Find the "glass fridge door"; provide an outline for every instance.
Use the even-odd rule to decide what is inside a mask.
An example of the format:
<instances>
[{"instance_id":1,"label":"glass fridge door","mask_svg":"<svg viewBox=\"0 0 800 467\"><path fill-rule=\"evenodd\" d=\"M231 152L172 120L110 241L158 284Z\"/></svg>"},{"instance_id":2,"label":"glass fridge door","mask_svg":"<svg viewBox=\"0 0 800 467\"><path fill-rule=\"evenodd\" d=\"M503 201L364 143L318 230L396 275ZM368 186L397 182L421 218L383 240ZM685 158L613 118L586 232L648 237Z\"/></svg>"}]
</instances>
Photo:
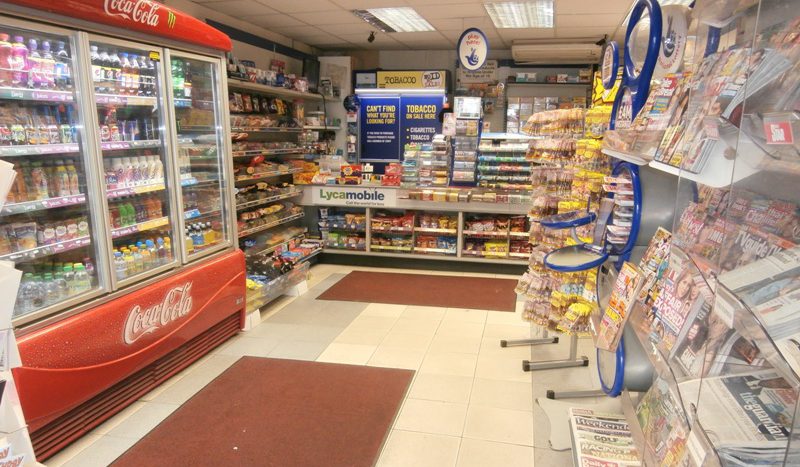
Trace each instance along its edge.
<instances>
[{"instance_id":1,"label":"glass fridge door","mask_svg":"<svg viewBox=\"0 0 800 467\"><path fill-rule=\"evenodd\" d=\"M231 246L231 237L228 190L226 148L227 142L221 105L223 101L220 92L220 60L173 51L169 51L168 68L170 73L178 169L181 188L182 215L182 244L186 262Z\"/></svg>"},{"instance_id":2,"label":"glass fridge door","mask_svg":"<svg viewBox=\"0 0 800 467\"><path fill-rule=\"evenodd\" d=\"M23 324L74 305L108 290L110 283L103 272L102 238L98 238L102 216L98 215L100 202L88 188L98 184L84 131L85 109L80 107L79 76L75 33L0 17L0 160L14 165L16 176L5 204L0 209L0 260L11 261L23 274L14 311L15 324Z\"/></svg>"},{"instance_id":3,"label":"glass fridge door","mask_svg":"<svg viewBox=\"0 0 800 467\"><path fill-rule=\"evenodd\" d=\"M174 236L176 221L171 192L176 187L171 186L169 149L166 141L162 63L162 49L139 45L131 42L90 36L89 51L97 116L97 143L102 159L101 169L104 179L111 248L111 259L115 287L124 286L170 268L177 264Z\"/></svg>"}]
</instances>

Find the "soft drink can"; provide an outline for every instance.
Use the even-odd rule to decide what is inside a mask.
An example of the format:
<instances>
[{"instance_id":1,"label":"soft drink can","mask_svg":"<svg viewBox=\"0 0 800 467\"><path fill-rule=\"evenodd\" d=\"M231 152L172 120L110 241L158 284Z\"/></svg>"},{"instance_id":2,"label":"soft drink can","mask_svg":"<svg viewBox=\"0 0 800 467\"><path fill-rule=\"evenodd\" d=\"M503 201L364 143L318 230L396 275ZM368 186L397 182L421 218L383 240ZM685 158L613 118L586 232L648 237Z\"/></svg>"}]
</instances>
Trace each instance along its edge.
<instances>
[{"instance_id":1,"label":"soft drink can","mask_svg":"<svg viewBox=\"0 0 800 467\"><path fill-rule=\"evenodd\" d=\"M128 120L125 124L127 128L126 133L130 141L135 141L139 139L139 130L137 121L133 120Z\"/></svg>"},{"instance_id":2,"label":"soft drink can","mask_svg":"<svg viewBox=\"0 0 800 467\"><path fill-rule=\"evenodd\" d=\"M127 132L127 128L126 123L128 123L124 120L119 120L117 125L119 134L119 140L122 141L129 141L129 138Z\"/></svg>"},{"instance_id":3,"label":"soft drink can","mask_svg":"<svg viewBox=\"0 0 800 467\"><path fill-rule=\"evenodd\" d=\"M119 141L121 140L119 126L116 124L111 124L110 126L109 124L110 135L111 141Z\"/></svg>"},{"instance_id":4,"label":"soft drink can","mask_svg":"<svg viewBox=\"0 0 800 467\"><path fill-rule=\"evenodd\" d=\"M100 130L100 138L102 142L107 142L111 140L111 133L110 129L108 125L101 125Z\"/></svg>"},{"instance_id":5,"label":"soft drink can","mask_svg":"<svg viewBox=\"0 0 800 467\"><path fill-rule=\"evenodd\" d=\"M60 138L62 143L67 144L75 142L73 139L73 134L71 126L67 124L63 124L59 126L60 134Z\"/></svg>"}]
</instances>

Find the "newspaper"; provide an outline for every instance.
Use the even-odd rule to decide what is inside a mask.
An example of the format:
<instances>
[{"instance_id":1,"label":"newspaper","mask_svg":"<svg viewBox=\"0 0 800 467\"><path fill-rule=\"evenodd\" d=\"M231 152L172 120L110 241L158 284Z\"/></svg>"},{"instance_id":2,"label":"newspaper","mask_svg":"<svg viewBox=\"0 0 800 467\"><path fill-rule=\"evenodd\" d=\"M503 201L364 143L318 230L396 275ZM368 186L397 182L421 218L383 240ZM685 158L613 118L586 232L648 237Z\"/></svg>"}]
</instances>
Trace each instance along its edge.
<instances>
[{"instance_id":1,"label":"newspaper","mask_svg":"<svg viewBox=\"0 0 800 467\"><path fill-rule=\"evenodd\" d=\"M580 467L613 467L636 466L642 465L631 434L629 426L623 415L602 413L583 408L570 408L570 421L575 448L575 456Z\"/></svg>"}]
</instances>

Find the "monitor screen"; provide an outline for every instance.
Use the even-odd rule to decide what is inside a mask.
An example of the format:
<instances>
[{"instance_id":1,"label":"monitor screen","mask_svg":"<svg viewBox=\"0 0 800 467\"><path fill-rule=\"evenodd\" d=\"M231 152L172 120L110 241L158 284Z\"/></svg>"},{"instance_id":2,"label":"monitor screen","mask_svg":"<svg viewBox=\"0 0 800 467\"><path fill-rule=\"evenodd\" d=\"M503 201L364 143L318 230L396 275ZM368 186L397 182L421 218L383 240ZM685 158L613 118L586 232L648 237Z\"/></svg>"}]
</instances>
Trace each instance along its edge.
<instances>
[{"instance_id":1,"label":"monitor screen","mask_svg":"<svg viewBox=\"0 0 800 467\"><path fill-rule=\"evenodd\" d=\"M303 63L303 76L307 78L309 87L309 91L313 92L317 92L319 84L320 76L320 64L319 60L312 58L304 58Z\"/></svg>"}]
</instances>

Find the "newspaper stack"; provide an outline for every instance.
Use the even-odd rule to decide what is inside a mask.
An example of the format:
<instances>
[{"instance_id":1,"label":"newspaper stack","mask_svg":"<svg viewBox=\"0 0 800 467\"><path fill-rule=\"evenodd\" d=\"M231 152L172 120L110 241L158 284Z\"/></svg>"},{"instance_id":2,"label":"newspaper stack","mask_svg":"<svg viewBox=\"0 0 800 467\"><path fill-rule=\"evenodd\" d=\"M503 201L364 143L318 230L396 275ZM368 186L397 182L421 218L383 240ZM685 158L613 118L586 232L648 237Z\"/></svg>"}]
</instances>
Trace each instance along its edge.
<instances>
[{"instance_id":1,"label":"newspaper stack","mask_svg":"<svg viewBox=\"0 0 800 467\"><path fill-rule=\"evenodd\" d=\"M642 465L627 422L624 415L599 413L590 409L578 408L570 408L570 422L575 449L575 457L579 462L575 465L590 466L617 467Z\"/></svg>"}]
</instances>

